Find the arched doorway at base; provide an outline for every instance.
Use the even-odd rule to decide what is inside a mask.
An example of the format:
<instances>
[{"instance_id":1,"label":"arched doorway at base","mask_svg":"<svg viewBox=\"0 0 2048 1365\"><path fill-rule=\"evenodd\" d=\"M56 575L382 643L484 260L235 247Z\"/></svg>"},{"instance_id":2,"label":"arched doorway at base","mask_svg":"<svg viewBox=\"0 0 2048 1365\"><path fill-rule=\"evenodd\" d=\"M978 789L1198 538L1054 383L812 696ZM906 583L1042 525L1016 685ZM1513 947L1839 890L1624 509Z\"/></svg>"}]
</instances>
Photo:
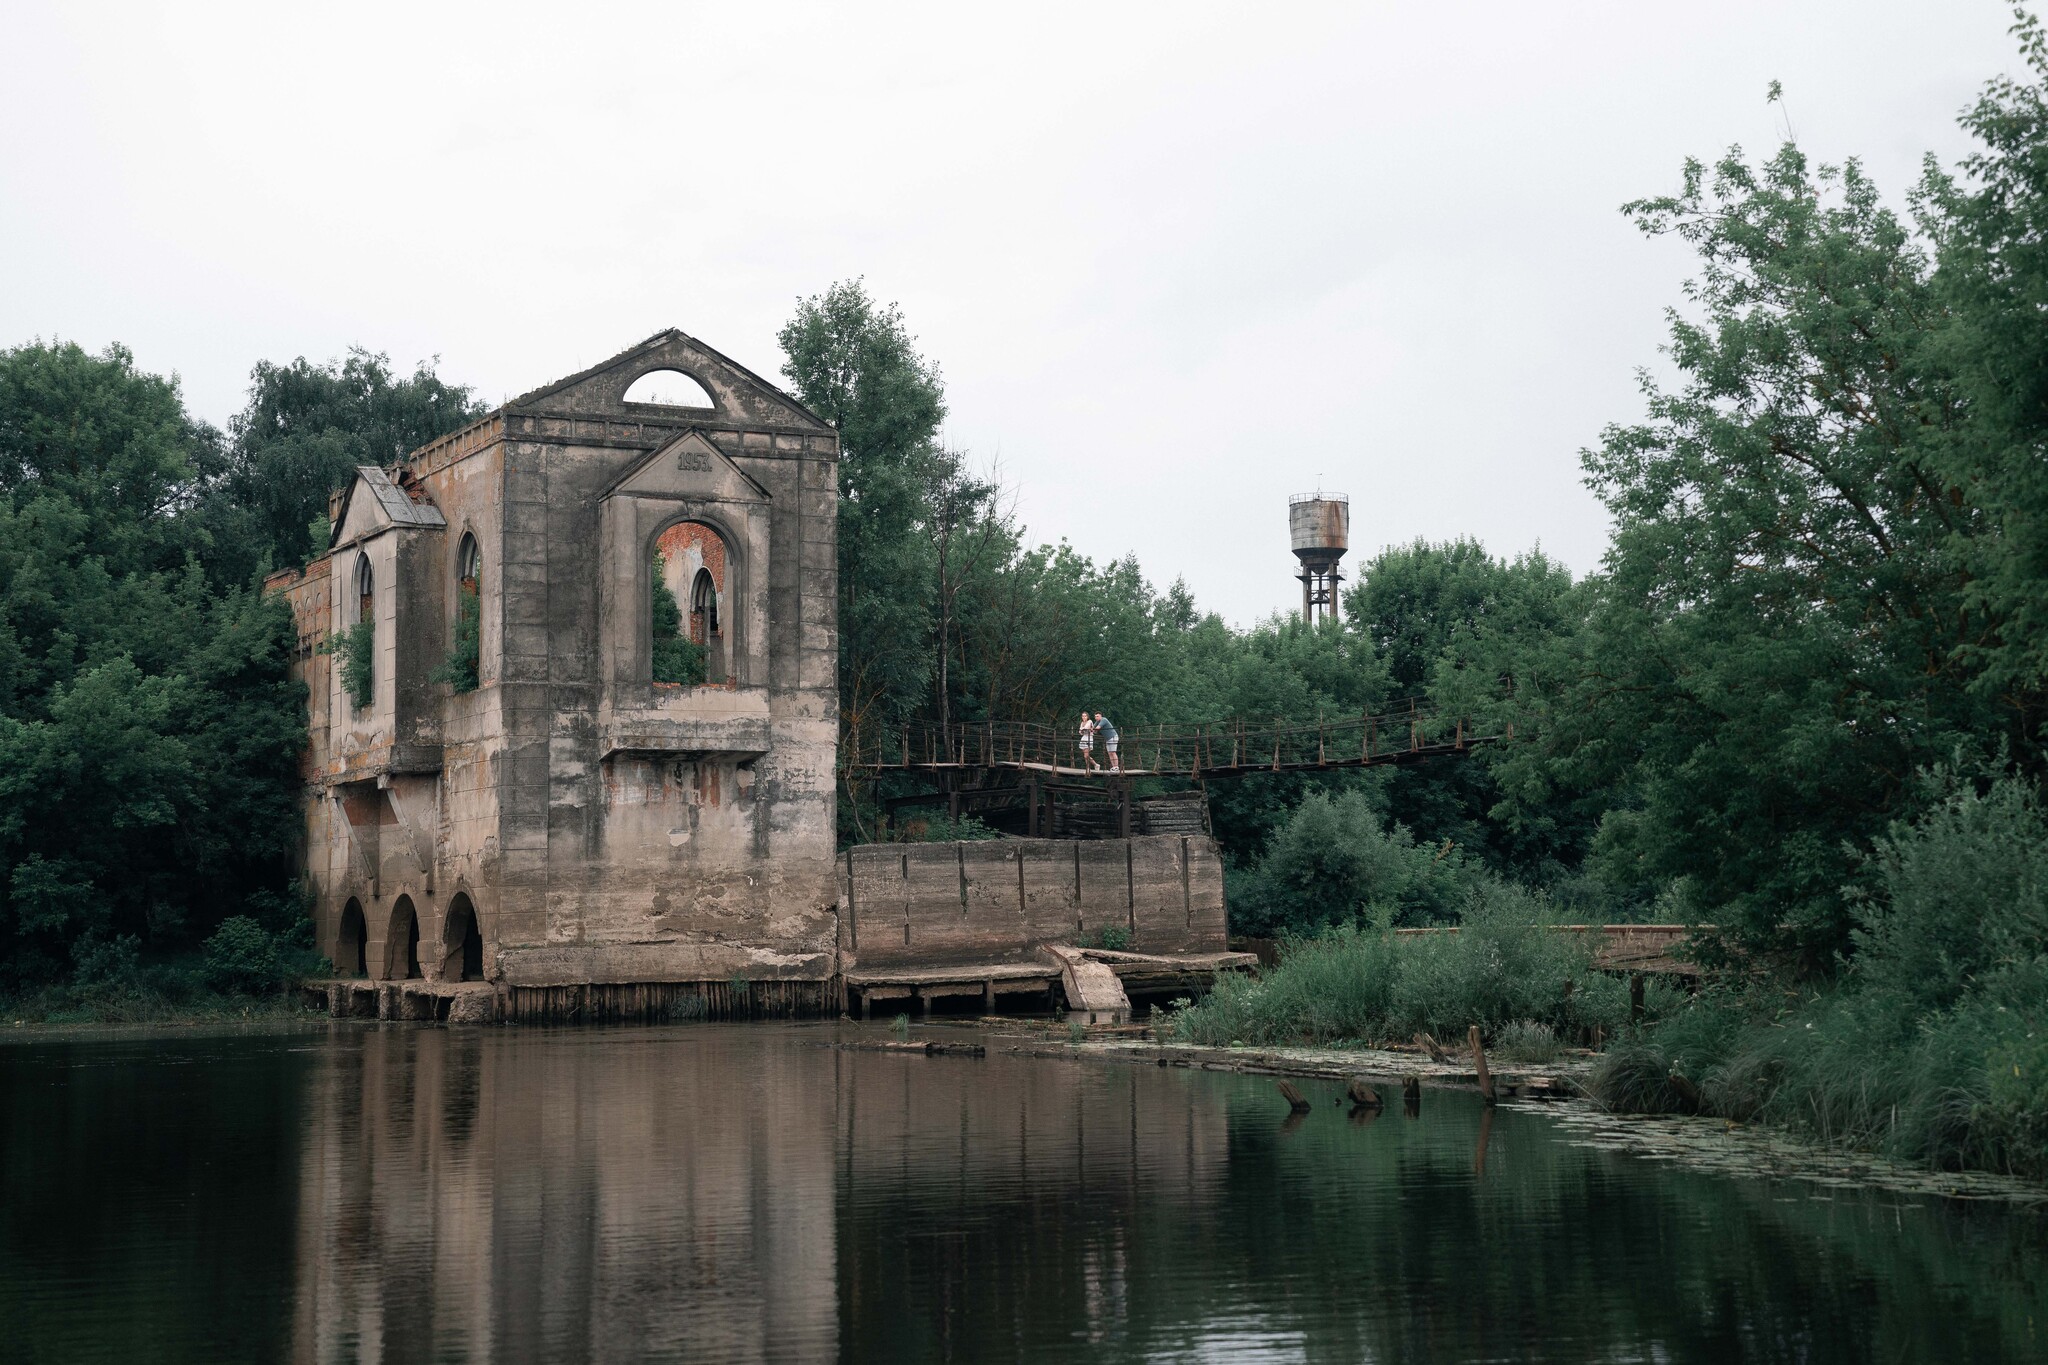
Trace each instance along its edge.
<instances>
[{"instance_id":1,"label":"arched doorway at base","mask_svg":"<svg viewBox=\"0 0 2048 1365\"><path fill-rule=\"evenodd\" d=\"M484 979L482 938L474 906L467 894L458 892L451 900L442 936L444 957L441 975L443 980L480 981Z\"/></svg>"},{"instance_id":2,"label":"arched doorway at base","mask_svg":"<svg viewBox=\"0 0 2048 1365\"><path fill-rule=\"evenodd\" d=\"M409 896L400 895L394 904L386 950L387 979L416 979L422 976L418 955L419 925L414 905Z\"/></svg>"},{"instance_id":3,"label":"arched doorway at base","mask_svg":"<svg viewBox=\"0 0 2048 1365\"><path fill-rule=\"evenodd\" d=\"M359 978L367 976L366 946L367 942L367 928L362 906L358 900L351 896L343 909L338 930L334 963L337 973L343 976Z\"/></svg>"}]
</instances>

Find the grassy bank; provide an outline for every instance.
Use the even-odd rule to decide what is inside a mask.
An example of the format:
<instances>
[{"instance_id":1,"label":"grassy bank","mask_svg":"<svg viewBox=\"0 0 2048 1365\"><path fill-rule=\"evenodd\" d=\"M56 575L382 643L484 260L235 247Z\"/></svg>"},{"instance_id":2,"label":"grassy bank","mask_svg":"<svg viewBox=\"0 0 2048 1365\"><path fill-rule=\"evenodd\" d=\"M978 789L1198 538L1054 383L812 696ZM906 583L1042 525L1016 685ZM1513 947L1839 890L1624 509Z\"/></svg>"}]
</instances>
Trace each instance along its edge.
<instances>
[{"instance_id":1,"label":"grassy bank","mask_svg":"<svg viewBox=\"0 0 2048 1365\"><path fill-rule=\"evenodd\" d=\"M1725 982L1611 1049L1596 1077L1596 1093L1616 1109L1655 1112L1690 1111L1787 1125L1817 1138L1939 1167L1974 1167L2048 1179L2048 822L2031 788L2009 779L1980 791L1966 785L1952 792L1923 819L1883 840L1875 857L1880 893L1860 909L1855 958L1827 985L1791 993L1767 981Z\"/></svg>"},{"instance_id":2,"label":"grassy bank","mask_svg":"<svg viewBox=\"0 0 2048 1365\"><path fill-rule=\"evenodd\" d=\"M1858 907L1855 955L1824 980L1801 983L1758 966L1721 969L1695 997L1653 985L1644 1020L1631 1025L1625 983L1593 969L1593 944L1549 933L1542 899L1496 885L1470 900L1457 935L1400 937L1385 927L1348 926L1286 943L1280 966L1256 978L1225 979L1203 1003L1177 1011L1165 1026L1176 1040L1210 1045L1403 1041L1422 1029L1453 1040L1474 1024L1511 1060L1540 1060L1543 1047L1612 1037L1593 1078L1594 1095L1616 1111L1703 1114L1777 1124L1815 1139L1937 1168L1973 1168L2048 1179L2048 821L2030 787L2009 778L1984 786L1956 782L1919 822L1895 828L1872 857L1876 891Z\"/></svg>"},{"instance_id":3,"label":"grassy bank","mask_svg":"<svg viewBox=\"0 0 2048 1365\"><path fill-rule=\"evenodd\" d=\"M1285 940L1279 967L1254 977L1224 977L1201 1003L1177 1010L1163 1027L1177 1041L1212 1045L1334 1042L1405 1042L1424 1030L1446 1040L1462 1040L1470 1025L1479 1025L1488 1044L1519 1060L1538 1061L1560 1048L1624 1026L1630 1013L1626 984L1593 968L1593 945L1580 936L1551 933L1549 907L1539 897L1497 884L1468 901L1458 934L1395 935L1384 916L1370 926L1343 925L1319 935Z\"/></svg>"},{"instance_id":4,"label":"grassy bank","mask_svg":"<svg viewBox=\"0 0 2048 1365\"><path fill-rule=\"evenodd\" d=\"M122 937L94 945L75 955L79 961L69 980L17 981L0 988L0 1018L9 1026L205 1022L293 1016L304 1012L297 1002L296 982L332 971L326 959L312 949L311 922L296 917L274 932L252 918L237 916L224 921L197 951L148 958L134 937Z\"/></svg>"},{"instance_id":5,"label":"grassy bank","mask_svg":"<svg viewBox=\"0 0 2048 1365\"><path fill-rule=\"evenodd\" d=\"M200 989L168 993L145 989L99 990L64 987L0 998L0 1027L58 1027L98 1024L192 1024L311 1017L294 992L258 995Z\"/></svg>"}]
</instances>

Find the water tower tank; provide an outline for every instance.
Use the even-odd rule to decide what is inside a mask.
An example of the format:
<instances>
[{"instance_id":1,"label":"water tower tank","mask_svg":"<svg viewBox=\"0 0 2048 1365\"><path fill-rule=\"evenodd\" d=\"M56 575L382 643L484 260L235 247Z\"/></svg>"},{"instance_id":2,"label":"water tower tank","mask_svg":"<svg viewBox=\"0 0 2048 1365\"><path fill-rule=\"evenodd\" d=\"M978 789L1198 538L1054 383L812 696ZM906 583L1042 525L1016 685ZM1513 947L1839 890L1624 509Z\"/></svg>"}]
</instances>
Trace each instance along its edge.
<instances>
[{"instance_id":1,"label":"water tower tank","mask_svg":"<svg viewBox=\"0 0 2048 1365\"><path fill-rule=\"evenodd\" d=\"M1293 495L1289 500L1290 544L1302 570L1297 576L1303 587L1303 617L1312 623L1318 619L1338 620L1338 589L1342 576L1337 567L1348 548L1349 508L1346 494L1318 492Z\"/></svg>"}]
</instances>

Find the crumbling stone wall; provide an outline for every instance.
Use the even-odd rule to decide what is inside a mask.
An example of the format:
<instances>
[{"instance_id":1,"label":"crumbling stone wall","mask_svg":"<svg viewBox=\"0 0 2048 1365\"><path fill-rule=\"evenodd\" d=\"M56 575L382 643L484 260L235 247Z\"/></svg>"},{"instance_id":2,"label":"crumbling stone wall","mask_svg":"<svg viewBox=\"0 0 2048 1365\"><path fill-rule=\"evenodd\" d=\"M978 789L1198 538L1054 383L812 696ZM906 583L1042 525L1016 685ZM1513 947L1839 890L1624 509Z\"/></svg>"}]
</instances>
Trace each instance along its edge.
<instances>
[{"instance_id":1,"label":"crumbling stone wall","mask_svg":"<svg viewBox=\"0 0 2048 1365\"><path fill-rule=\"evenodd\" d=\"M401 896L419 915L421 969L432 975L455 957L447 911L458 891L473 903L490 979L516 984L829 977L835 968L837 878L833 855L836 740L836 434L793 400L691 337L668 331L589 371L514 400L475 425L416 452L396 471L365 470L338 505L332 550L303 573L277 576L301 624L301 672L314 692L307 774L306 861L322 948L335 955L342 910L352 897L364 908L370 974L386 971ZM656 537L685 519L717 530L728 677L722 687L656 688L649 672L650 569ZM446 654L457 610L457 550L465 534L475 536L482 558L480 688L464 695L430 678ZM373 566L376 680L371 706L354 708L321 644L354 622L355 557ZM626 401L632 381L660 368L685 371L711 396L712 407L692 410Z\"/></svg>"}]
</instances>

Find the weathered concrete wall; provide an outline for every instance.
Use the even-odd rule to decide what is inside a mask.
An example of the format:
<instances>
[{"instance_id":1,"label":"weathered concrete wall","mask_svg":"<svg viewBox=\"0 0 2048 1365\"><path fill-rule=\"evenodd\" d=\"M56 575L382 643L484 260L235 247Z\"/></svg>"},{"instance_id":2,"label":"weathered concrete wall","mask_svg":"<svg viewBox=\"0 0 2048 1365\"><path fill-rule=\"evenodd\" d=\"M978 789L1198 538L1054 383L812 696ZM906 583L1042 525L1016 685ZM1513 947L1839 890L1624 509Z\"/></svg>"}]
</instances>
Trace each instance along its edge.
<instances>
[{"instance_id":1,"label":"weathered concrete wall","mask_svg":"<svg viewBox=\"0 0 2048 1365\"><path fill-rule=\"evenodd\" d=\"M999 840L963 843L865 846L843 854L840 871L845 891L847 968L1026 960L1040 943L1091 941L1107 926L1129 931L1136 952L1225 952L1227 932L1221 859L1217 844L1206 836L1146 836L1121 841Z\"/></svg>"}]
</instances>

